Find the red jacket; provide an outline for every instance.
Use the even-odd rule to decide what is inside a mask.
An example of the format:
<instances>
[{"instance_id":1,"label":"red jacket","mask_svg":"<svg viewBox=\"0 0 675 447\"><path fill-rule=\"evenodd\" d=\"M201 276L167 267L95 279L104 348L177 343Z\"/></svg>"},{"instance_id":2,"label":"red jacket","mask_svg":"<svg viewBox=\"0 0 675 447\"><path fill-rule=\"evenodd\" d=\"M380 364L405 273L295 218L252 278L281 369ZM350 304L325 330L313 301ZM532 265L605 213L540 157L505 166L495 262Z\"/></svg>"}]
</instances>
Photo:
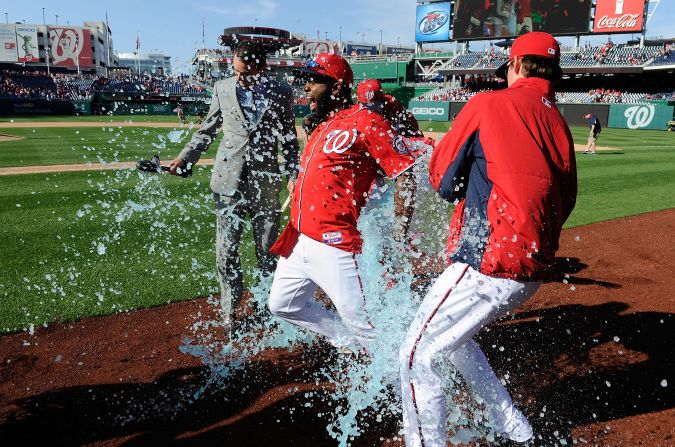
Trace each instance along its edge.
<instances>
[{"instance_id":1,"label":"red jacket","mask_svg":"<svg viewBox=\"0 0 675 447\"><path fill-rule=\"evenodd\" d=\"M526 78L516 81L509 89L478 94L467 103L453 124L452 129L435 148L430 164L430 179L433 186L444 199L458 202L452 217L448 242L449 262L465 262L485 275L524 280L539 280L552 270L562 227L575 205L577 187L576 166L573 141L568 127L554 103L555 95L549 82L540 78Z\"/></svg>"}]
</instances>

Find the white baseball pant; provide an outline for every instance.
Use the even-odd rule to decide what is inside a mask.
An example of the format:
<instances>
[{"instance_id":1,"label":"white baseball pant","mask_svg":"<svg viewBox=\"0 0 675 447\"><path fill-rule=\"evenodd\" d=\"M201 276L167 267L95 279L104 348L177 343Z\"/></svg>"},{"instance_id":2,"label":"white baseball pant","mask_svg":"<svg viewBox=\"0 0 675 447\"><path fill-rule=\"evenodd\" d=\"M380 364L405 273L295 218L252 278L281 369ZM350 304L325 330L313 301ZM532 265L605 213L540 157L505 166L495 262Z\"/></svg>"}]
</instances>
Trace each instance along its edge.
<instances>
[{"instance_id":1,"label":"white baseball pant","mask_svg":"<svg viewBox=\"0 0 675 447\"><path fill-rule=\"evenodd\" d=\"M400 368L406 442L407 447L447 446L445 397L443 391L443 379L439 372L439 360L449 360L473 391L484 400L489 411L490 421L496 432L515 440L523 440L532 436L532 430L526 418L514 406L508 393L492 370L479 346L471 337L483 326L519 306L539 288L541 282L524 282L487 276L462 263L452 263L436 281L422 303L408 331L405 341L400 350Z\"/></svg>"},{"instance_id":2,"label":"white baseball pant","mask_svg":"<svg viewBox=\"0 0 675 447\"><path fill-rule=\"evenodd\" d=\"M354 254L314 240L300 233L298 241L289 257L281 257L277 265L270 294L269 307L273 314L291 323L328 337L332 344L337 347L354 347L355 343L367 348L369 343L374 337L374 328L368 318L358 267ZM321 288L331 300L338 314L314 300L314 293L317 287Z\"/></svg>"}]
</instances>

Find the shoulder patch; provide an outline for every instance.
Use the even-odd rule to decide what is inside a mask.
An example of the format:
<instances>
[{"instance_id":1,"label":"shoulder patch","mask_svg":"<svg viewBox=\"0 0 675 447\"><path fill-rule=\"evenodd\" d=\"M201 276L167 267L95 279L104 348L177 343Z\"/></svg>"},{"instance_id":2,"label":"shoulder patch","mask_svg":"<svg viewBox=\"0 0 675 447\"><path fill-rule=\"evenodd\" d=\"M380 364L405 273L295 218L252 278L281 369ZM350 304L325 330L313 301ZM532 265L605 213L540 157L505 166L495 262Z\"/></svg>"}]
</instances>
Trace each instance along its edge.
<instances>
[{"instance_id":1,"label":"shoulder patch","mask_svg":"<svg viewBox=\"0 0 675 447\"><path fill-rule=\"evenodd\" d=\"M393 139L392 145L396 153L401 154L401 155L410 153L410 151L408 145L406 141L402 136L398 135L396 135Z\"/></svg>"}]
</instances>

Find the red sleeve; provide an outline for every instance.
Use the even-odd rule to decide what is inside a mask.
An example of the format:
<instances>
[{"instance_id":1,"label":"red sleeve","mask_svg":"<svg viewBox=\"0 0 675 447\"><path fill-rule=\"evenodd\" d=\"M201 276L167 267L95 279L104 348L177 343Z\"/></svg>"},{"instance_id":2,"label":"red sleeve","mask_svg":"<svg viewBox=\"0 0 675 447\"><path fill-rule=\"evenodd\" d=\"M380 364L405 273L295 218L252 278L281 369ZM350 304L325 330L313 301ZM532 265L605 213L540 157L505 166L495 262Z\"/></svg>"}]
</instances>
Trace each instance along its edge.
<instances>
[{"instance_id":1,"label":"red sleeve","mask_svg":"<svg viewBox=\"0 0 675 447\"><path fill-rule=\"evenodd\" d=\"M453 123L451 129L436 146L432 154L429 166L429 172L431 185L438 191L444 177L452 167L455 173L462 172L466 167L464 158L467 142L478 128L480 123L481 95L477 95L470 99L466 104Z\"/></svg>"},{"instance_id":2,"label":"red sleeve","mask_svg":"<svg viewBox=\"0 0 675 447\"><path fill-rule=\"evenodd\" d=\"M414 165L416 159L411 153L409 146L404 138L394 133L387 121L383 120L380 120L369 123L366 129L361 132L365 138L365 143L369 153L389 178L394 178Z\"/></svg>"}]
</instances>

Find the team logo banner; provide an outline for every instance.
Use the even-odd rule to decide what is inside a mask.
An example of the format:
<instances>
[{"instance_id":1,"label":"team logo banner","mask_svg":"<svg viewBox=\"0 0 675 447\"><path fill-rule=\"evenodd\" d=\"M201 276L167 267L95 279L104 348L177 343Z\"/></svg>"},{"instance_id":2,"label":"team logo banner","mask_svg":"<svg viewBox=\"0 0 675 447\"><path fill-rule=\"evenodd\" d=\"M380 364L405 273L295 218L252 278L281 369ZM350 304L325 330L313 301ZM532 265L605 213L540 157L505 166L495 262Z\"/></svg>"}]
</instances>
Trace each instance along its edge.
<instances>
[{"instance_id":1,"label":"team logo banner","mask_svg":"<svg viewBox=\"0 0 675 447\"><path fill-rule=\"evenodd\" d=\"M28 26L16 25L16 38L18 58L18 62L37 63L40 61L38 45L37 27L33 26Z\"/></svg>"},{"instance_id":2,"label":"team logo banner","mask_svg":"<svg viewBox=\"0 0 675 447\"><path fill-rule=\"evenodd\" d=\"M593 28L593 32L598 33L637 32L641 31L643 26L643 17L645 4L644 0L597 0L595 12L595 18Z\"/></svg>"},{"instance_id":3,"label":"team logo banner","mask_svg":"<svg viewBox=\"0 0 675 447\"><path fill-rule=\"evenodd\" d=\"M0 27L0 62L17 62L18 60L16 40L16 36L15 25L3 24Z\"/></svg>"},{"instance_id":4,"label":"team logo banner","mask_svg":"<svg viewBox=\"0 0 675 447\"><path fill-rule=\"evenodd\" d=\"M665 130L668 126L668 122L672 120L674 107L662 104L641 104L637 105L615 104L611 104L608 122L608 127L617 128Z\"/></svg>"},{"instance_id":5,"label":"team logo banner","mask_svg":"<svg viewBox=\"0 0 675 447\"><path fill-rule=\"evenodd\" d=\"M335 54L340 53L336 43L326 40L306 40L304 43L305 52L313 57L320 53L324 53Z\"/></svg>"},{"instance_id":6,"label":"team logo banner","mask_svg":"<svg viewBox=\"0 0 675 447\"><path fill-rule=\"evenodd\" d=\"M447 3L434 3L417 6L416 23L416 42L430 42L449 41L450 35L450 28L451 6L449 2Z\"/></svg>"},{"instance_id":7,"label":"team logo banner","mask_svg":"<svg viewBox=\"0 0 675 447\"><path fill-rule=\"evenodd\" d=\"M77 66L86 68L93 67L90 31L86 29L76 28L50 28L49 34L50 38L51 54L51 60L53 65L71 67Z\"/></svg>"}]
</instances>

